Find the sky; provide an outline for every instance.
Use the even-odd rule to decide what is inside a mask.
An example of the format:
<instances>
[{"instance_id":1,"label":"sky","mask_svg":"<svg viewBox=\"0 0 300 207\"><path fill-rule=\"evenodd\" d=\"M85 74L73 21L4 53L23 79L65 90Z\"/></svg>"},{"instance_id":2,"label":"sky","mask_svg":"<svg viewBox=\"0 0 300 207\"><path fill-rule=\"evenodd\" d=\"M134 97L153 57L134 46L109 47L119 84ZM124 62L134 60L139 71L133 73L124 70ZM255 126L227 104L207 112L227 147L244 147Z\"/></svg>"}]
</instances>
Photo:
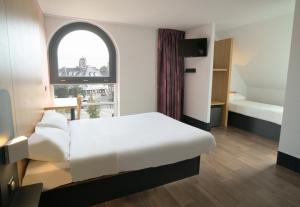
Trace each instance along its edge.
<instances>
[{"instance_id":1,"label":"sky","mask_svg":"<svg viewBox=\"0 0 300 207\"><path fill-rule=\"evenodd\" d=\"M58 47L58 68L67 67L71 68L78 66L80 57L86 57L87 61L87 65L92 66L99 68L103 66L108 66L109 59L109 55L107 47L103 40L97 35L89 31L83 30L78 30L71 32L64 37L61 41Z\"/></svg>"}]
</instances>

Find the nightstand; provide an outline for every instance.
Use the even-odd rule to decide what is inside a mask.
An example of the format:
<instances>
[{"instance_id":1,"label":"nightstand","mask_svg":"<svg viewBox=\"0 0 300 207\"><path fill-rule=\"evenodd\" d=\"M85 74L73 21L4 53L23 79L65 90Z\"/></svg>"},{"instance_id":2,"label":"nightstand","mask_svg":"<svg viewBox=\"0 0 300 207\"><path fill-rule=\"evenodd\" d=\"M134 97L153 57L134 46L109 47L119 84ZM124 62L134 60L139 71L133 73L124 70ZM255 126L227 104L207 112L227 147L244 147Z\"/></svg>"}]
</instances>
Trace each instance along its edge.
<instances>
[{"instance_id":1,"label":"nightstand","mask_svg":"<svg viewBox=\"0 0 300 207\"><path fill-rule=\"evenodd\" d=\"M42 183L37 183L39 184L36 184L20 187L17 189L16 190L12 201L10 207L38 207L41 194L42 193L43 185Z\"/></svg>"}]
</instances>

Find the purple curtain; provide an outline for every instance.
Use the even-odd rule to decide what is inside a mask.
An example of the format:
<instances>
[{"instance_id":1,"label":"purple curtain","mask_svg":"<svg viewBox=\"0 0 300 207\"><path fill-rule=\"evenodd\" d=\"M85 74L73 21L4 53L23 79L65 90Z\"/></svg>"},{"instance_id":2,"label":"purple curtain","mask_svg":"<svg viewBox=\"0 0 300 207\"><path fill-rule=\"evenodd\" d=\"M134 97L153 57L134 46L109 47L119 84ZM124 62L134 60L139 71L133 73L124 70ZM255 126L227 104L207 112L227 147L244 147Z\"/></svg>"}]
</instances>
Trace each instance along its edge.
<instances>
[{"instance_id":1,"label":"purple curtain","mask_svg":"<svg viewBox=\"0 0 300 207\"><path fill-rule=\"evenodd\" d=\"M185 36L185 32L181 31L174 30L168 29L159 29L158 34L158 94L158 111L175 119L180 120L182 115L183 103L184 72L184 58L179 56L178 51L179 40L183 40Z\"/></svg>"}]
</instances>

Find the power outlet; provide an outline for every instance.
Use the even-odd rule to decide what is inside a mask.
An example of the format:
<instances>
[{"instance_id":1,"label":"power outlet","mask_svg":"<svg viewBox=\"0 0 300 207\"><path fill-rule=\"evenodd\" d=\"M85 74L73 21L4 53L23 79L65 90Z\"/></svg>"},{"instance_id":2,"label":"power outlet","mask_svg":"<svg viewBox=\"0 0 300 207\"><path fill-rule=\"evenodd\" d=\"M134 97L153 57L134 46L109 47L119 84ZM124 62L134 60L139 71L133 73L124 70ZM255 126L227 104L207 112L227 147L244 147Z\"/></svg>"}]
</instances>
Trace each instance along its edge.
<instances>
[{"instance_id":1,"label":"power outlet","mask_svg":"<svg viewBox=\"0 0 300 207\"><path fill-rule=\"evenodd\" d=\"M8 189L11 194L16 188L16 183L13 176L12 176L9 181L8 184Z\"/></svg>"}]
</instances>

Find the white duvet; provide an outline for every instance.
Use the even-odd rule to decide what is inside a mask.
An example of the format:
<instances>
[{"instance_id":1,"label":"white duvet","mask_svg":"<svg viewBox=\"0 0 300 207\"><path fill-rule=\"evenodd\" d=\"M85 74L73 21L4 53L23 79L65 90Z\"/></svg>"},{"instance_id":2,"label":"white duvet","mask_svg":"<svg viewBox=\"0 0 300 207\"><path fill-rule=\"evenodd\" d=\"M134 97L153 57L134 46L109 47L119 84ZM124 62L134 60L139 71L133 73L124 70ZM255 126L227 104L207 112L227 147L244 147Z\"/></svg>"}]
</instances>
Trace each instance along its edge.
<instances>
[{"instance_id":1,"label":"white duvet","mask_svg":"<svg viewBox=\"0 0 300 207\"><path fill-rule=\"evenodd\" d=\"M209 151L215 146L215 141L212 135L208 132L189 126L159 113L147 113L135 115L125 116L110 118L104 118L84 120L78 120L70 122L71 134L70 159L70 168L73 182L84 180L101 176L115 174L121 172L136 170L164 165L181 161L193 158Z\"/></svg>"}]
</instances>

